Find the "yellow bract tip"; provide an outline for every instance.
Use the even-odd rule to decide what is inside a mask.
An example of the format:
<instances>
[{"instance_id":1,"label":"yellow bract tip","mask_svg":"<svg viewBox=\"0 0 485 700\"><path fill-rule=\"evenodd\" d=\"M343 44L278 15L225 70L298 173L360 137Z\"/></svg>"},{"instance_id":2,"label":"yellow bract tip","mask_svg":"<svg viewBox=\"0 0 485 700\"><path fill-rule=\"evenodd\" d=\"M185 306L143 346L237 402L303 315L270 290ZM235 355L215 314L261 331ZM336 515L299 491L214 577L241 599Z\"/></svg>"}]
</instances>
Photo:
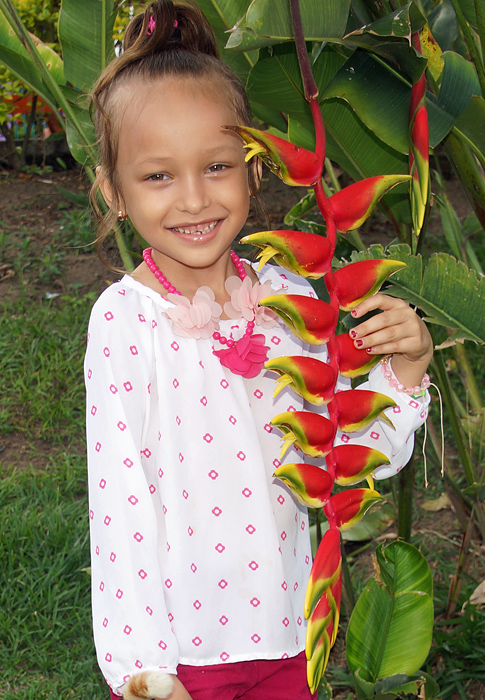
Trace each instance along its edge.
<instances>
[{"instance_id":1,"label":"yellow bract tip","mask_svg":"<svg viewBox=\"0 0 485 700\"><path fill-rule=\"evenodd\" d=\"M245 162L248 162L253 156L258 155L265 152L265 149L259 144L255 142L250 142L252 143L245 144L244 147L249 149L245 157Z\"/></svg>"},{"instance_id":2,"label":"yellow bract tip","mask_svg":"<svg viewBox=\"0 0 485 700\"><path fill-rule=\"evenodd\" d=\"M276 381L276 385L273 397L274 399L279 394L281 390L287 386L292 382L291 378L287 375L284 375L279 377Z\"/></svg>"},{"instance_id":3,"label":"yellow bract tip","mask_svg":"<svg viewBox=\"0 0 485 700\"><path fill-rule=\"evenodd\" d=\"M268 244L258 255L259 261L259 266L258 271L260 271L265 264L274 256L279 253L276 249L269 245Z\"/></svg>"},{"instance_id":4,"label":"yellow bract tip","mask_svg":"<svg viewBox=\"0 0 485 700\"><path fill-rule=\"evenodd\" d=\"M296 436L290 433L287 433L283 438L283 443L280 455L280 459L282 459L286 453L289 448L294 444L296 440Z\"/></svg>"}]
</instances>

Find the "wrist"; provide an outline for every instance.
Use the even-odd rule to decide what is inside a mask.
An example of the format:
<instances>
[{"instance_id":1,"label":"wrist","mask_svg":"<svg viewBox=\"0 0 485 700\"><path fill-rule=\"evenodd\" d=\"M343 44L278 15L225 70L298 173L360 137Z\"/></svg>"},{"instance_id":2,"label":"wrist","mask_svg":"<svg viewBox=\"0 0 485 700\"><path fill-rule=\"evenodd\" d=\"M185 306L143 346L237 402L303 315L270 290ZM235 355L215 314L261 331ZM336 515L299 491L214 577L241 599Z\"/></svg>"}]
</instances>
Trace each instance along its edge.
<instances>
[{"instance_id":1,"label":"wrist","mask_svg":"<svg viewBox=\"0 0 485 700\"><path fill-rule=\"evenodd\" d=\"M416 398L425 394L430 385L430 379L428 374L424 373L416 367L411 371L397 373L394 364L397 358L394 356L386 356L380 360L382 373L389 383L389 385L397 391ZM426 363L425 369L428 367Z\"/></svg>"}]
</instances>

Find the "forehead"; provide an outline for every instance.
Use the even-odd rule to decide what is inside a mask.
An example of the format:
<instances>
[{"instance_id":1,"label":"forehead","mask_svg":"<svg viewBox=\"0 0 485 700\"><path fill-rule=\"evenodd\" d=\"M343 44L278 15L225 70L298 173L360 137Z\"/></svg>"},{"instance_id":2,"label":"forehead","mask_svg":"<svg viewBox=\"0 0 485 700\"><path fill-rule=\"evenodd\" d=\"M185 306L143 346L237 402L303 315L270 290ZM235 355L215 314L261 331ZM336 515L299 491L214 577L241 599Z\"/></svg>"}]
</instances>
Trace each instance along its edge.
<instances>
[{"instance_id":1,"label":"forehead","mask_svg":"<svg viewBox=\"0 0 485 700\"><path fill-rule=\"evenodd\" d=\"M189 152L195 148L200 150L209 145L213 147L242 148L242 141L235 133L224 131L221 127L227 124L238 124L239 121L232 105L228 102L213 81L206 79L167 77L155 81L139 82L129 81L121 89L117 99L120 109L116 110L120 114L118 150L120 160L127 158L135 158L148 152L160 150L170 152L174 150Z\"/></svg>"}]
</instances>

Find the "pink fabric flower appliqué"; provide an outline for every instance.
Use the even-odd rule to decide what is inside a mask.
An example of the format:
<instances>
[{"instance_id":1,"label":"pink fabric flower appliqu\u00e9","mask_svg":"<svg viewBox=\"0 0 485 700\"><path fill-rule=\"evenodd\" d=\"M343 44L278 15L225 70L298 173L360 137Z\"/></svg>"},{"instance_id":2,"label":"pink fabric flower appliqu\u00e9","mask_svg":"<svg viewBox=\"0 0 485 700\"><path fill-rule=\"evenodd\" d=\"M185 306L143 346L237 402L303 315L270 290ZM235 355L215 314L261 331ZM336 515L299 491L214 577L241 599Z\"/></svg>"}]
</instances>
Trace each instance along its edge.
<instances>
[{"instance_id":1,"label":"pink fabric flower appliqu\u00e9","mask_svg":"<svg viewBox=\"0 0 485 700\"><path fill-rule=\"evenodd\" d=\"M225 348L217 351L213 349L213 354L218 357L222 365L230 370L233 374L240 375L246 378L252 378L258 375L267 359L267 355L269 347L264 345L265 337L263 334L250 335L246 334L231 347Z\"/></svg>"},{"instance_id":2,"label":"pink fabric flower appliqu\u00e9","mask_svg":"<svg viewBox=\"0 0 485 700\"><path fill-rule=\"evenodd\" d=\"M183 337L188 337L196 339L208 339L219 327L219 321L222 311L222 307L215 300L214 292L208 287L204 286L199 288L196 292L191 303L186 297L170 293L166 297L175 305L171 308L167 309L164 315L172 320L174 334Z\"/></svg>"},{"instance_id":3,"label":"pink fabric flower appliqu\u00e9","mask_svg":"<svg viewBox=\"0 0 485 700\"><path fill-rule=\"evenodd\" d=\"M231 276L226 280L225 285L226 291L231 295L231 301L224 303L224 311L227 316L232 319L236 319L243 318L248 321L254 321L256 325L269 329L275 326L278 321L277 315L271 310L265 307L259 306L260 300L275 293L272 289L270 281L268 280L262 284L256 281L253 285L249 276L246 276L243 281L235 276Z\"/></svg>"}]
</instances>

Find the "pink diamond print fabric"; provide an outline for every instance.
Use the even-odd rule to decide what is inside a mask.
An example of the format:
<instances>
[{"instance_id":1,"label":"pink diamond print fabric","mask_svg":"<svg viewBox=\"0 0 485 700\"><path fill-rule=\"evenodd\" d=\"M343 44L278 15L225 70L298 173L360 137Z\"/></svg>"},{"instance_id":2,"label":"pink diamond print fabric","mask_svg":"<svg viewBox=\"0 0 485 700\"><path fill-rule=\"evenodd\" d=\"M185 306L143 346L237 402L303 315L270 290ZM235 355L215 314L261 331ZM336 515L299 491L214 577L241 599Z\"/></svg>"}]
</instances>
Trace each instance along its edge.
<instances>
[{"instance_id":1,"label":"pink diamond print fabric","mask_svg":"<svg viewBox=\"0 0 485 700\"><path fill-rule=\"evenodd\" d=\"M164 312L171 303L127 275L104 292L92 310L85 365L92 571L93 621L98 662L105 677L115 693L135 671L162 669L175 674L178 663L201 665L256 659L273 659L297 655L305 645L303 604L311 563L311 554L307 512L272 474L280 461L280 432L270 426L271 418L282 411L312 409L286 388L273 400L275 374L265 371L250 380L231 374L212 353L212 339L174 338ZM427 407L425 399L417 399L418 407L408 405L409 399L395 392L391 394L401 410L392 414L395 432L379 420L357 437L360 443L372 445L393 458L382 477L396 472L411 454L414 429L423 422ZM326 347L308 348L279 324L265 333L270 357L310 353L326 360ZM291 293L310 294L309 283L286 272L283 279L275 268L267 265L259 277L277 289L284 283ZM389 386L379 371L374 371L363 388L389 393ZM237 339L245 330L245 322L221 320L221 331ZM301 454L290 449L284 461L302 461ZM338 436L338 441L356 440L354 435ZM348 382L342 379L338 388L348 388Z\"/></svg>"}]
</instances>

